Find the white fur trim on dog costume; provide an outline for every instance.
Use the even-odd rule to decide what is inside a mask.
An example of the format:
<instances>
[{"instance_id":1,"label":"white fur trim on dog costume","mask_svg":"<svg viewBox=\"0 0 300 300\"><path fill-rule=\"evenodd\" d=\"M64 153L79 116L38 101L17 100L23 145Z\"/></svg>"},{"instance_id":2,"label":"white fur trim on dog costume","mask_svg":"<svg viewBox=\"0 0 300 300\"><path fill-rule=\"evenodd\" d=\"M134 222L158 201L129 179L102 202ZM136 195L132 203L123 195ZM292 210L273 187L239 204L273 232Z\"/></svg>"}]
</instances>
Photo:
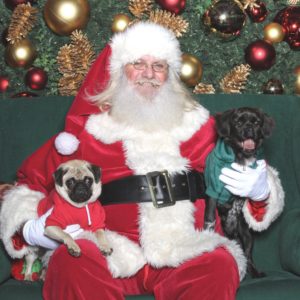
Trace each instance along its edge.
<instances>
[{"instance_id":1,"label":"white fur trim on dog costume","mask_svg":"<svg viewBox=\"0 0 300 300\"><path fill-rule=\"evenodd\" d=\"M270 197L266 200L268 204L266 208L266 212L264 217L262 221L258 222L250 213L246 202L243 208L244 217L250 228L256 231L262 231L268 228L271 223L278 217L283 210L284 204L284 200L285 194L282 186L280 181L278 172L273 168L271 166L267 166L268 176L268 183L270 187Z\"/></svg>"},{"instance_id":2,"label":"white fur trim on dog costume","mask_svg":"<svg viewBox=\"0 0 300 300\"><path fill-rule=\"evenodd\" d=\"M177 72L179 72L181 67L181 52L179 43L173 32L160 25L149 22L139 22L129 27L123 32L118 33L114 35L110 44L112 50L112 54L110 62L110 69L111 73L117 72L126 64L134 61L145 55L150 55L159 59L163 59Z\"/></svg>"},{"instance_id":3,"label":"white fur trim on dog costume","mask_svg":"<svg viewBox=\"0 0 300 300\"><path fill-rule=\"evenodd\" d=\"M56 137L55 141L55 145L56 149L60 154L65 155L70 155L74 153L78 148L80 142L77 138L77 137L70 133L66 132L62 132Z\"/></svg>"},{"instance_id":4,"label":"white fur trim on dog costume","mask_svg":"<svg viewBox=\"0 0 300 300\"><path fill-rule=\"evenodd\" d=\"M25 255L31 252L30 247L24 246L22 249L18 250L15 249L12 242L12 237L21 227L28 220L37 218L37 208L38 202L45 196L41 193L36 191L31 190L26 186L16 186L10 190L4 195L0 213L0 236L7 251L9 255L13 258L21 258Z\"/></svg>"}]
</instances>

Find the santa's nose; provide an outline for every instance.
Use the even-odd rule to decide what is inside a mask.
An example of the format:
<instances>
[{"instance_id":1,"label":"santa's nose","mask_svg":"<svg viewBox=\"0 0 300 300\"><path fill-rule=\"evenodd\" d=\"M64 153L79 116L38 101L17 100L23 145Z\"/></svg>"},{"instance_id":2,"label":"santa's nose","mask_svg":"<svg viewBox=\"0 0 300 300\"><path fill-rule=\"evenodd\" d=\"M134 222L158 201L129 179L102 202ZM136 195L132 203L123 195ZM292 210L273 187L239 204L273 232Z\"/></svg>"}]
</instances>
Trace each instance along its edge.
<instances>
[{"instance_id":1,"label":"santa's nose","mask_svg":"<svg viewBox=\"0 0 300 300\"><path fill-rule=\"evenodd\" d=\"M154 78L154 73L155 73L151 65L146 65L145 70L144 69L142 74L143 76L144 77L149 79Z\"/></svg>"}]
</instances>

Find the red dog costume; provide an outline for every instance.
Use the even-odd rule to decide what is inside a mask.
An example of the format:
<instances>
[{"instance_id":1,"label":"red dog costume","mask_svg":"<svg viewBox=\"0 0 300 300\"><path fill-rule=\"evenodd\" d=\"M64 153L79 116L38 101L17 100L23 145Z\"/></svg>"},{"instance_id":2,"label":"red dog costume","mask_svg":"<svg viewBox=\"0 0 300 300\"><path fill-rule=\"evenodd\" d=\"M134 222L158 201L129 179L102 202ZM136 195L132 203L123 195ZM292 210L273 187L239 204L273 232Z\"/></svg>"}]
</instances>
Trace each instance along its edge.
<instances>
[{"instance_id":1,"label":"red dog costume","mask_svg":"<svg viewBox=\"0 0 300 300\"><path fill-rule=\"evenodd\" d=\"M55 252L50 262L43 292L44 299L113 299L124 299L124 295L154 293L156 299L180 299L233 300L240 280L245 275L245 259L239 246L216 233L202 231L205 204L203 199L197 199L194 203L187 201L178 201L175 206L156 209L151 203L141 204L121 204L105 206L106 226L110 231L108 237L114 251L106 260L92 242L81 240L77 241L83 253L80 258L74 258L69 255L64 247L59 247ZM84 159L102 168L102 184L127 176L165 169L172 173L192 170L203 171L205 167L205 159L214 146L216 138L214 120L206 109L199 105L194 110L185 112L181 124L169 131L162 130L153 134L151 132L143 133L133 128L125 129L106 112L100 112L99 108L86 101L86 92L92 93L105 87L109 79L109 64L111 70L128 62L133 61L143 54L153 55L167 60L170 67L178 69L177 60L174 64L172 52L159 56L170 44L176 50L174 55L179 59L175 36L159 26L139 23L113 39L111 44L105 48L94 63L67 116L65 131L74 134L80 143L77 151L67 157L58 153L54 146L56 137L54 137L25 161L19 172L19 187L7 196L5 208L1 216L6 216L10 206L21 207L25 213L17 215L18 222L5 218L5 226L2 235L6 249L13 257L22 257L28 250L24 247L18 251L13 248L11 238L22 222L37 217L36 209L40 215L52 205L48 195L53 186L53 180L51 175L58 165L68 159ZM282 210L283 204L283 191L276 171L268 166L268 180L271 190L269 198L258 204L248 200L244 208L245 219L253 229L260 231L266 229ZM142 28L139 38L135 34L136 50L135 56L126 56L128 49L119 46L120 39L126 39L131 31ZM147 52L142 53L138 52L144 45ZM216 231L221 232L219 222ZM155 46L161 47L158 52ZM163 42L166 37L167 45Z\"/></svg>"}]
</instances>

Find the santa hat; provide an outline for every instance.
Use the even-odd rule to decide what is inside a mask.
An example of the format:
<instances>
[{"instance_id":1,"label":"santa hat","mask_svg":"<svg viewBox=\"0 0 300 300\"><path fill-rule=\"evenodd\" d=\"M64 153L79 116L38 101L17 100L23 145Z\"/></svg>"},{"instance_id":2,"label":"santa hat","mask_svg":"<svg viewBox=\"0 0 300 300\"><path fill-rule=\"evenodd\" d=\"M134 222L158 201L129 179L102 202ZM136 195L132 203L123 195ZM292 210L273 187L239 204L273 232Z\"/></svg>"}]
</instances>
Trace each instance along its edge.
<instances>
[{"instance_id":1,"label":"santa hat","mask_svg":"<svg viewBox=\"0 0 300 300\"><path fill-rule=\"evenodd\" d=\"M149 22L139 22L129 27L123 32L118 33L114 35L110 44L112 51L110 62L110 72L118 71L126 64L134 61L145 55L150 55L160 59L166 60L170 67L177 72L180 72L181 62L181 52L179 43L174 33L161 25Z\"/></svg>"},{"instance_id":2,"label":"santa hat","mask_svg":"<svg viewBox=\"0 0 300 300\"><path fill-rule=\"evenodd\" d=\"M123 66L138 59L142 56L149 55L166 60L168 64L174 71L179 72L181 65L181 52L179 43L174 33L162 26L151 22L139 22L127 28L124 32L117 33L113 36L111 41L101 52L91 67L66 117L65 133L59 135L55 144L59 153L65 155L70 155L76 151L80 143L76 138L84 128L84 125L89 115L101 112L99 108L88 100L87 94L93 95L104 90L112 74L121 70Z\"/></svg>"}]
</instances>

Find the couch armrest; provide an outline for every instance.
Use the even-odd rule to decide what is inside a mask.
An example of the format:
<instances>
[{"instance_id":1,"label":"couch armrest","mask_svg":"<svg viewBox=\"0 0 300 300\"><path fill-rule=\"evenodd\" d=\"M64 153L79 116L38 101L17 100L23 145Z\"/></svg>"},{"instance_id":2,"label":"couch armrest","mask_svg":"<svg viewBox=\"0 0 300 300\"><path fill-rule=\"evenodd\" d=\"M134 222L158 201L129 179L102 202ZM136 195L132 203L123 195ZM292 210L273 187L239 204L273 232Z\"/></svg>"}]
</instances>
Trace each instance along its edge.
<instances>
[{"instance_id":1,"label":"couch armrest","mask_svg":"<svg viewBox=\"0 0 300 300\"><path fill-rule=\"evenodd\" d=\"M288 212L284 217L280 225L279 240L279 248L280 260L282 267L286 270L294 273L300 276L300 209L297 208Z\"/></svg>"},{"instance_id":2,"label":"couch armrest","mask_svg":"<svg viewBox=\"0 0 300 300\"><path fill-rule=\"evenodd\" d=\"M9 258L7 254L1 241L0 242L0 284L12 276L10 276L11 272L11 263Z\"/></svg>"}]
</instances>

